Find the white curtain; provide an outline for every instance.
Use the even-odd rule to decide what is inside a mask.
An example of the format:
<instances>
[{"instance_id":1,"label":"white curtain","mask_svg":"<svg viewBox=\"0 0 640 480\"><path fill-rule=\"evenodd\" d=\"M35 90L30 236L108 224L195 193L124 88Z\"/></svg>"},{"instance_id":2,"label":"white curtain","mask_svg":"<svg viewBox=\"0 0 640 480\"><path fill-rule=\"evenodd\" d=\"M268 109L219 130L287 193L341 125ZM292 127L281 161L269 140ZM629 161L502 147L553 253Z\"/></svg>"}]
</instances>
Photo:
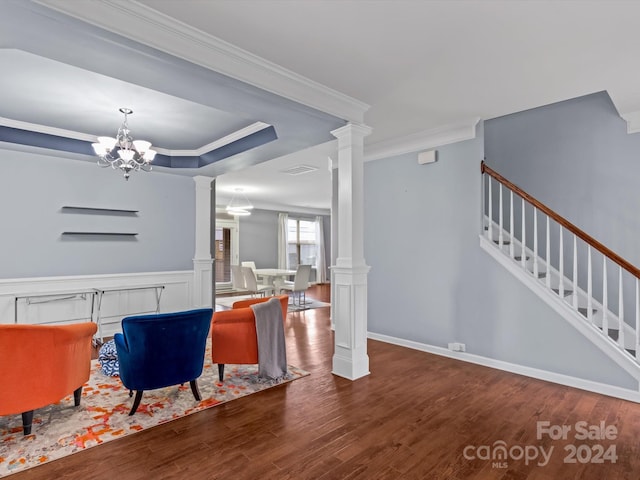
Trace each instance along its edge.
<instances>
[{"instance_id":1,"label":"white curtain","mask_svg":"<svg viewBox=\"0 0 640 480\"><path fill-rule=\"evenodd\" d=\"M289 269L288 250L288 213L279 213L278 218L278 269Z\"/></svg>"},{"instance_id":2,"label":"white curtain","mask_svg":"<svg viewBox=\"0 0 640 480\"><path fill-rule=\"evenodd\" d=\"M317 248L316 263L316 283L325 283L327 280L326 269L325 248L324 239L323 216L316 216L315 221L315 231Z\"/></svg>"}]
</instances>

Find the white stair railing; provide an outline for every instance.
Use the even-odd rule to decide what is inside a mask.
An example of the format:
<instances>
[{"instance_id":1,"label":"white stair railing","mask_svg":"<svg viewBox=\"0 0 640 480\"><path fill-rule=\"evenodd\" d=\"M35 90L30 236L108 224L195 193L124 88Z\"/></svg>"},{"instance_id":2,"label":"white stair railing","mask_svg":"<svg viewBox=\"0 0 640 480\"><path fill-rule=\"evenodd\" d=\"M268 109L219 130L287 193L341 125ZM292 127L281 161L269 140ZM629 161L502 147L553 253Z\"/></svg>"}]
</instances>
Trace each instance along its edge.
<instances>
[{"instance_id":1,"label":"white stair railing","mask_svg":"<svg viewBox=\"0 0 640 480\"><path fill-rule=\"evenodd\" d=\"M555 295L564 301L565 306L580 314L589 325L626 355L640 363L640 270L490 168L482 161L481 169L483 176L483 234L492 245L548 290L550 295ZM601 258L601 269L595 268L594 256ZM567 231L572 237L572 242L564 242ZM508 192L508 202L504 201L504 189ZM544 226L543 235L539 230L539 222ZM613 265L617 266L617 280L615 273ZM514 197L520 197L521 202L517 202ZM532 216L527 215L527 210L532 211ZM631 323L624 318L633 319Z\"/></svg>"}]
</instances>

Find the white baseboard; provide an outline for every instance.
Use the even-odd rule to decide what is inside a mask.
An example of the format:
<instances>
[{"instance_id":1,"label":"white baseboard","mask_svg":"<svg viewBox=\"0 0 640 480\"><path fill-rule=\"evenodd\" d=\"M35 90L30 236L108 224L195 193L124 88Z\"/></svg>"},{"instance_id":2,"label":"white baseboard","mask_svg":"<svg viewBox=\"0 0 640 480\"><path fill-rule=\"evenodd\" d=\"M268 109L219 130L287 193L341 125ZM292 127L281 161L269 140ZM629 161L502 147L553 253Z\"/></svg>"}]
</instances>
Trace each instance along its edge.
<instances>
[{"instance_id":1,"label":"white baseboard","mask_svg":"<svg viewBox=\"0 0 640 480\"><path fill-rule=\"evenodd\" d=\"M588 391L638 403L640 403L640 391L627 389L557 373L547 371L464 352L454 352L442 347L435 346L375 333L368 331L368 338L429 353L488 367L533 378Z\"/></svg>"}]
</instances>

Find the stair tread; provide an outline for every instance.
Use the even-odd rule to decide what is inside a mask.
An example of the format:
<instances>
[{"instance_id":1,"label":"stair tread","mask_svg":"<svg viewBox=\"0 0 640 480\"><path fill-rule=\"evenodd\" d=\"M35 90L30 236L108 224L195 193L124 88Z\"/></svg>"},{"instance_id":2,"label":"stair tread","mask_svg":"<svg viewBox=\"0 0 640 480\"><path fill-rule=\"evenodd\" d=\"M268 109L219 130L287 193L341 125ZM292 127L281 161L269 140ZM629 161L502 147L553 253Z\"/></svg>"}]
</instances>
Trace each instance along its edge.
<instances>
[{"instance_id":1,"label":"stair tread","mask_svg":"<svg viewBox=\"0 0 640 480\"><path fill-rule=\"evenodd\" d=\"M587 317L588 312L588 308L586 307L578 307L578 310L583 316ZM597 313L597 309L593 309L592 307L592 314L593 314Z\"/></svg>"},{"instance_id":2,"label":"stair tread","mask_svg":"<svg viewBox=\"0 0 640 480\"><path fill-rule=\"evenodd\" d=\"M546 272L538 272L537 278L542 279L542 278L546 278ZM529 272L532 274L533 274L533 272Z\"/></svg>"},{"instance_id":3,"label":"stair tread","mask_svg":"<svg viewBox=\"0 0 640 480\"><path fill-rule=\"evenodd\" d=\"M563 294L565 297L570 295L574 293L573 292L572 290L565 290L564 289ZM559 288L552 288L552 289L555 293L559 295Z\"/></svg>"}]
</instances>

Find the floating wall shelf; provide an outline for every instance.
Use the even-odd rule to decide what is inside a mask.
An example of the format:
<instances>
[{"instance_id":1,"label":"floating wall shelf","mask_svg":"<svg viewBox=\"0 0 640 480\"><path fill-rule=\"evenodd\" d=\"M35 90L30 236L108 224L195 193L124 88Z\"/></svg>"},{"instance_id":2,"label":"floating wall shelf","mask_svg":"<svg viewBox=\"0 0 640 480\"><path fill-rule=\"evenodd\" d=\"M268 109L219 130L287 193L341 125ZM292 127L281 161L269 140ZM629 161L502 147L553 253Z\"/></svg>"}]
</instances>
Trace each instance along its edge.
<instances>
[{"instance_id":1,"label":"floating wall shelf","mask_svg":"<svg viewBox=\"0 0 640 480\"><path fill-rule=\"evenodd\" d=\"M127 232L94 232L72 231L66 231L61 234L71 236L73 235L78 236L135 236L139 233Z\"/></svg>"},{"instance_id":2,"label":"floating wall shelf","mask_svg":"<svg viewBox=\"0 0 640 480\"><path fill-rule=\"evenodd\" d=\"M62 206L62 210L79 211L87 211L88 214L90 211L108 213L116 213L133 214L137 214L138 210L119 209L107 208L93 207L71 206Z\"/></svg>"}]
</instances>

